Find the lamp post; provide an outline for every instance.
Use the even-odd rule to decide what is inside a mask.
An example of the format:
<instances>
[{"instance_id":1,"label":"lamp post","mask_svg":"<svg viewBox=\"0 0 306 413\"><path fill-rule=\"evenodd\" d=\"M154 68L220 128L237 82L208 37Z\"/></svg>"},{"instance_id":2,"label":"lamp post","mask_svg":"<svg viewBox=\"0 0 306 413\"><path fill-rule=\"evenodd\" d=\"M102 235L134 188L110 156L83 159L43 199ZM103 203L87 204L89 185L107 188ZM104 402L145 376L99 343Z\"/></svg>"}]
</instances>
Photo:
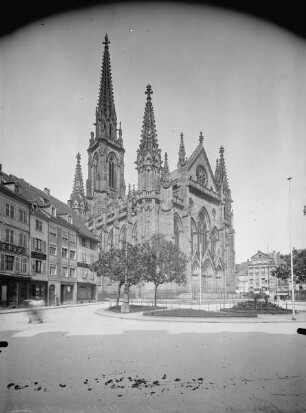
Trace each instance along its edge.
<instances>
[{"instance_id":1,"label":"lamp post","mask_svg":"<svg viewBox=\"0 0 306 413\"><path fill-rule=\"evenodd\" d=\"M295 315L295 304L294 289L293 270L293 255L292 251L291 232L291 200L290 183L292 178L290 177L286 179L288 179L289 200L289 234L290 254L290 258L291 278L291 283L292 303L292 320L296 320Z\"/></svg>"},{"instance_id":2,"label":"lamp post","mask_svg":"<svg viewBox=\"0 0 306 413\"><path fill-rule=\"evenodd\" d=\"M125 279L124 288L123 299L123 303L121 306L121 312L124 313L128 313L130 312L129 299L129 294L127 276L127 259L128 255L127 248L127 243L125 243Z\"/></svg>"},{"instance_id":3,"label":"lamp post","mask_svg":"<svg viewBox=\"0 0 306 413\"><path fill-rule=\"evenodd\" d=\"M199 246L199 279L199 290L200 296L199 300L200 306L202 303L202 250L201 241L200 239Z\"/></svg>"}]
</instances>

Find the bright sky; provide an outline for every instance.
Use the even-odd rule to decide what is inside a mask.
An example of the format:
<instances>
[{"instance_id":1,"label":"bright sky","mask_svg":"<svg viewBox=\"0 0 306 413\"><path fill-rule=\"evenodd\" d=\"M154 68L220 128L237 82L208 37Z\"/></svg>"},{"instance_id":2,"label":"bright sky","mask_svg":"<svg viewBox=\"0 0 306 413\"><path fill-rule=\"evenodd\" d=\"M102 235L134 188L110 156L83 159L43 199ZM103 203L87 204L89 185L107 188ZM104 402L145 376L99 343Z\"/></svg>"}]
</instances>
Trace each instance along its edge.
<instances>
[{"instance_id":1,"label":"bright sky","mask_svg":"<svg viewBox=\"0 0 306 413\"><path fill-rule=\"evenodd\" d=\"M115 4L64 14L38 22L0 39L0 61L1 131L0 162L5 172L14 174L42 189L48 187L54 196L65 202L70 197L74 176L77 152L81 152L84 183L87 177L87 147L93 125L98 94L104 35L109 34L115 102L118 121L122 122L125 149L125 184L138 182L135 167L136 153L139 143L145 103L145 87L150 82L154 93L152 97L159 141L163 154L168 151L170 170L177 168L180 133L184 133L186 152L189 157L197 145L200 130L204 135L204 146L214 172L220 146L224 146L229 181L232 193L236 239L236 262L245 261L259 250L289 253L289 198L291 202L291 223L292 245L297 248L305 248L305 221L302 208L306 203L306 67L305 42L277 26L243 15L197 5L136 3L132 4ZM292 177L289 197L288 177Z\"/></svg>"}]
</instances>

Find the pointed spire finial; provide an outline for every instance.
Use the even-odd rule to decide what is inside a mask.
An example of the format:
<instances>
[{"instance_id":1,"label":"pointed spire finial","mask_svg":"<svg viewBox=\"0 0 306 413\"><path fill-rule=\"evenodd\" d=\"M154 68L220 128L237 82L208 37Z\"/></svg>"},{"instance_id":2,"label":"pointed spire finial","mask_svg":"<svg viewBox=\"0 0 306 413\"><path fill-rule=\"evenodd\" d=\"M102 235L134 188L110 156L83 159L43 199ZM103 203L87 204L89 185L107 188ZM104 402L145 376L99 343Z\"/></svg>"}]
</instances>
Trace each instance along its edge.
<instances>
[{"instance_id":1,"label":"pointed spire finial","mask_svg":"<svg viewBox=\"0 0 306 413\"><path fill-rule=\"evenodd\" d=\"M151 96L153 93L153 92L152 88L150 84L148 84L146 88L146 92L145 93L147 96L147 100L151 100Z\"/></svg>"},{"instance_id":2,"label":"pointed spire finial","mask_svg":"<svg viewBox=\"0 0 306 413\"><path fill-rule=\"evenodd\" d=\"M204 137L202 132L201 130L199 137L199 142L202 146L203 142Z\"/></svg>"},{"instance_id":3,"label":"pointed spire finial","mask_svg":"<svg viewBox=\"0 0 306 413\"><path fill-rule=\"evenodd\" d=\"M108 35L106 32L105 38L103 43L106 47L107 46L111 43L110 42L108 38Z\"/></svg>"},{"instance_id":4,"label":"pointed spire finial","mask_svg":"<svg viewBox=\"0 0 306 413\"><path fill-rule=\"evenodd\" d=\"M183 133L181 133L180 138L179 156L179 165L183 166L186 162L186 153L184 143L184 137Z\"/></svg>"}]
</instances>

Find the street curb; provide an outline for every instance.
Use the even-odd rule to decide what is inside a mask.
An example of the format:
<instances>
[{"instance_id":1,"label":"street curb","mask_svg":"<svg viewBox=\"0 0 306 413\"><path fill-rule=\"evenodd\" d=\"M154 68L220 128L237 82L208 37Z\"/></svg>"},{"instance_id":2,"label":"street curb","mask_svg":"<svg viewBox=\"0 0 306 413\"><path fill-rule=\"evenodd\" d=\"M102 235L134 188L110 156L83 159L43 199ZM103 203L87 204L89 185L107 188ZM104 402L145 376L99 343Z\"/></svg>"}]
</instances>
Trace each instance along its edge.
<instances>
[{"instance_id":1,"label":"street curb","mask_svg":"<svg viewBox=\"0 0 306 413\"><path fill-rule=\"evenodd\" d=\"M131 314L121 313L114 313L109 310L105 309L99 309L94 313L99 316L124 320L129 320L147 322L145 321L156 322L162 322L197 323L213 323L220 324L231 323L229 324L238 323L251 323L255 324L262 323L292 323L293 321L296 323L304 323L305 325L305 320L270 320L264 320L260 319L260 314L256 320L248 318L244 320L240 318L234 318L229 319L229 317L224 318L220 317L219 319L206 317L201 319L198 317L164 317L144 316L142 313L137 316L135 316L136 313Z\"/></svg>"},{"instance_id":2,"label":"street curb","mask_svg":"<svg viewBox=\"0 0 306 413\"><path fill-rule=\"evenodd\" d=\"M46 306L42 307L43 309L44 310L59 309L63 308L78 307L94 305L100 305L103 303L101 302L94 302L90 303L86 303L72 304L67 304L56 306ZM0 310L0 314L9 314L13 313L26 312L31 311L31 309L26 307L25 308L13 309Z\"/></svg>"}]
</instances>

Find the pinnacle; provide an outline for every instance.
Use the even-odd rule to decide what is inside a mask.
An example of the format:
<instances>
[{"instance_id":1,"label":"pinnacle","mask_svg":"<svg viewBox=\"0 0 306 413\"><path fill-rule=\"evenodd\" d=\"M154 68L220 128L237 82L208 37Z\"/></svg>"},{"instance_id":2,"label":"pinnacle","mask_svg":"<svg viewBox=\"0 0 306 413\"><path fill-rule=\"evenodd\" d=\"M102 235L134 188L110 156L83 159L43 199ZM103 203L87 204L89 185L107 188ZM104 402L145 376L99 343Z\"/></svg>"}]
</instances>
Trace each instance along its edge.
<instances>
[{"instance_id":1,"label":"pinnacle","mask_svg":"<svg viewBox=\"0 0 306 413\"><path fill-rule=\"evenodd\" d=\"M182 132L180 136L181 140L180 138L179 156L179 163L182 165L184 165L186 161L186 153L184 143L183 137L184 137L183 133Z\"/></svg>"},{"instance_id":2,"label":"pinnacle","mask_svg":"<svg viewBox=\"0 0 306 413\"><path fill-rule=\"evenodd\" d=\"M146 92L145 93L147 96L147 100L151 100L151 94L153 94L153 92L152 88L150 84L148 84L146 88Z\"/></svg>"},{"instance_id":3,"label":"pinnacle","mask_svg":"<svg viewBox=\"0 0 306 413\"><path fill-rule=\"evenodd\" d=\"M199 137L199 142L202 146L203 142L204 137L202 132L201 130Z\"/></svg>"}]
</instances>

